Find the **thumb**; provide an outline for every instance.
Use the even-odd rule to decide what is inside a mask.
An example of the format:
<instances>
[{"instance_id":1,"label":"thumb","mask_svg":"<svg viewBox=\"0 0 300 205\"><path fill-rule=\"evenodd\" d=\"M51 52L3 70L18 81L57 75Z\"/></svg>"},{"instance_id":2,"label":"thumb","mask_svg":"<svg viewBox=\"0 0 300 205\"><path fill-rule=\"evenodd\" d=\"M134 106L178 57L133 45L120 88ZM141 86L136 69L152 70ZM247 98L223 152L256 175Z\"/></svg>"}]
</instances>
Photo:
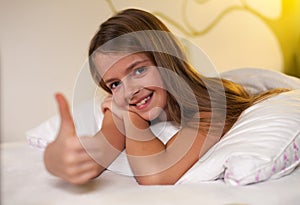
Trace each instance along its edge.
<instances>
[{"instance_id":1,"label":"thumb","mask_svg":"<svg viewBox=\"0 0 300 205\"><path fill-rule=\"evenodd\" d=\"M58 93L55 96L56 100L58 105L61 122L59 136L75 136L76 134L75 128L72 116L71 115L69 106L67 101L63 95Z\"/></svg>"}]
</instances>

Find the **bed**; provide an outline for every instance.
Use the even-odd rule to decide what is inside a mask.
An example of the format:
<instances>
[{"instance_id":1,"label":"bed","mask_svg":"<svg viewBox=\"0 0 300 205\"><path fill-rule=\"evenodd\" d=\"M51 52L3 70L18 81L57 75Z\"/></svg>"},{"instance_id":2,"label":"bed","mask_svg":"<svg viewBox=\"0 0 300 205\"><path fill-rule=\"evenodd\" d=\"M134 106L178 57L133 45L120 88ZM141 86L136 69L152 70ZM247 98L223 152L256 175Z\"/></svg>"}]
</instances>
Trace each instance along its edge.
<instances>
[{"instance_id":1,"label":"bed","mask_svg":"<svg viewBox=\"0 0 300 205\"><path fill-rule=\"evenodd\" d=\"M88 184L81 186L71 185L47 173L43 164L43 149L55 136L55 131L59 123L57 117L52 118L39 126L29 131L26 135L27 139L21 142L1 143L1 204L70 204L74 205L81 204L201 204L222 204L227 205L240 204L254 204L273 205L280 204L298 205L300 201L300 174L299 159L300 153L299 149L300 141L300 80L280 73L257 69L242 69L221 74L226 78L241 83L251 92L256 92L274 87L286 87L294 90L286 94L274 97L259 104L251 109L247 110L224 138L214 146L173 186L141 186L137 184L133 177L125 174L118 174L118 169L123 171L125 165L117 161L99 177ZM269 120L277 116L275 124ZM249 138L249 134L255 134L255 138Z\"/></svg>"},{"instance_id":2,"label":"bed","mask_svg":"<svg viewBox=\"0 0 300 205\"><path fill-rule=\"evenodd\" d=\"M74 186L60 180L48 174L43 165L42 160L42 153L28 146L27 142L16 142L14 143L5 143L1 145L2 180L1 201L3 205L14 205L18 204L27 205L41 204L46 205L88 204L92 205L97 204L126 204L130 205L139 204L162 204L166 205L170 204L174 205L191 204L224 205L237 204L244 205L248 204L275 205L280 205L284 204L293 205L298 205L300 200L300 167L289 175L279 179L245 186L233 186L226 184L221 180L192 184L182 184L174 186L139 186L133 178L107 171L100 177L89 184L82 186Z\"/></svg>"}]
</instances>

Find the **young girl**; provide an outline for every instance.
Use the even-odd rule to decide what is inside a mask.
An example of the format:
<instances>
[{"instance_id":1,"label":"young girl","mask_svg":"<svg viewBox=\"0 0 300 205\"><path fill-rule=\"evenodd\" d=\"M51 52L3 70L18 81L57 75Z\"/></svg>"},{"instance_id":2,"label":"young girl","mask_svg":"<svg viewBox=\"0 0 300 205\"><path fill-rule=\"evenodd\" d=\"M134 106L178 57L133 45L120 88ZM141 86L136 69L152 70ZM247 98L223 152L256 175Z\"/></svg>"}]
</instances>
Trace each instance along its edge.
<instances>
[{"instance_id":1,"label":"young girl","mask_svg":"<svg viewBox=\"0 0 300 205\"><path fill-rule=\"evenodd\" d=\"M132 171L139 184L175 184L183 174L189 170L193 164L230 129L243 111L255 103L273 95L284 91L284 89L277 89L256 95L248 94L241 85L224 79L210 78L201 75L188 63L187 58L179 42L162 22L150 13L135 9L127 9L115 15L102 24L99 30L92 39L89 50L91 74L98 85L109 94L102 104L102 109L104 116L101 130L93 137L76 137L74 125L66 99L60 94L56 95L61 117L61 127L56 140L48 145L45 151L44 158L45 166L49 172L74 184L83 184L98 176L125 150ZM153 124L170 121L180 130L164 144L154 135L149 127Z\"/></svg>"}]
</instances>

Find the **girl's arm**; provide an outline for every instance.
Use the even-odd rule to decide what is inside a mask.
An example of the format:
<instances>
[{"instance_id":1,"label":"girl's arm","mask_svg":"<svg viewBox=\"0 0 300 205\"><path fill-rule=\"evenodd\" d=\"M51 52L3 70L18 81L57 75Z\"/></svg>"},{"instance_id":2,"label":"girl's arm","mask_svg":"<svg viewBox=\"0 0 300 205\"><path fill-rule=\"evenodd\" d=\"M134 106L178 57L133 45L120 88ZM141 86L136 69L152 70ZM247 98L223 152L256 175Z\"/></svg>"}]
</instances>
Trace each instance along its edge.
<instances>
[{"instance_id":1,"label":"girl's arm","mask_svg":"<svg viewBox=\"0 0 300 205\"><path fill-rule=\"evenodd\" d=\"M92 139L94 140L82 141L82 143L86 150L92 157L103 169L103 170L107 168L118 156L125 148L125 136L121 133L124 133L124 125L122 121L118 118L114 116L110 110L105 110L104 116L101 129Z\"/></svg>"},{"instance_id":2,"label":"girl's arm","mask_svg":"<svg viewBox=\"0 0 300 205\"><path fill-rule=\"evenodd\" d=\"M54 175L64 179L69 182L75 184L83 184L100 175L105 169L118 155L124 148L124 136L116 128L111 111L105 112L102 129L93 137L77 137L73 120L70 113L67 101L62 95L58 94L56 98L58 104L61 121L60 129L56 139L46 147L44 154L44 163L47 170Z\"/></svg>"},{"instance_id":3,"label":"girl's arm","mask_svg":"<svg viewBox=\"0 0 300 205\"><path fill-rule=\"evenodd\" d=\"M130 111L127 116L124 116L124 122L126 133L126 150L129 162L139 184L175 184L181 176L195 163L204 152L203 148L206 138L206 133L196 128L183 128L169 140L165 146L158 138L156 138L149 128L148 122L143 119L138 115Z\"/></svg>"}]
</instances>

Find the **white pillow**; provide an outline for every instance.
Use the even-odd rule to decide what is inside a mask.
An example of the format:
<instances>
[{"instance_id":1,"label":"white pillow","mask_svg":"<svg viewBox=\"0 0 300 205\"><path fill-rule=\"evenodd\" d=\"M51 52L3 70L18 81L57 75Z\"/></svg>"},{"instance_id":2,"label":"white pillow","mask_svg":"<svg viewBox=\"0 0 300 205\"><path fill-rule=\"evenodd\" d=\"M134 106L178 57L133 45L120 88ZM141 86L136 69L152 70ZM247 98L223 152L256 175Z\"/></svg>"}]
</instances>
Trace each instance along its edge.
<instances>
[{"instance_id":1,"label":"white pillow","mask_svg":"<svg viewBox=\"0 0 300 205\"><path fill-rule=\"evenodd\" d=\"M101 112L100 107L96 105L93 100L89 100L82 103L73 109L74 116L81 116L79 117L75 117L74 121L76 129L78 136L92 136L100 129L102 122L103 116ZM44 150L48 143L49 143L55 139L59 130L60 123L60 119L59 115L56 115L42 123L36 127L26 132L26 136L28 143L31 147L36 148L40 150Z\"/></svg>"},{"instance_id":2,"label":"white pillow","mask_svg":"<svg viewBox=\"0 0 300 205\"><path fill-rule=\"evenodd\" d=\"M293 77L280 72L263 69L257 68L240 68L242 69L237 69L221 73L221 77L243 85L244 88L249 92L254 94L266 91L270 89L277 88L300 89L300 82L299 78Z\"/></svg>"},{"instance_id":3,"label":"white pillow","mask_svg":"<svg viewBox=\"0 0 300 205\"><path fill-rule=\"evenodd\" d=\"M300 118L300 90L281 94L255 105L243 112L239 119L228 133L199 160L177 183L196 183L202 181L206 181L213 180L224 177L225 182L236 185L254 183L272 178L278 178L291 172L299 163L299 150L300 144L299 140ZM236 81L244 85L251 92L256 92L276 87L285 87L293 89L300 88L300 80L275 72L259 69L240 69L235 71L231 71L223 74L223 77ZM75 122L78 135L93 135L99 130L103 116L98 106L92 101L88 101L75 109L77 116L81 116L84 123L80 122ZM59 117L55 116L33 129L26 133L27 139L31 146L42 150L55 138L59 127ZM171 136L177 132L178 128L174 127L171 123L161 123L152 128L153 132L165 143ZM127 161L126 155L123 152L118 159L108 168L120 174L132 175L130 168Z\"/></svg>"},{"instance_id":4,"label":"white pillow","mask_svg":"<svg viewBox=\"0 0 300 205\"><path fill-rule=\"evenodd\" d=\"M234 185L241 185L260 182L272 178L278 178L290 173L299 163L300 153L299 149L300 145L300 90L295 90L275 96L252 106L243 112L238 120L226 135L205 154L177 183L196 183L202 181L212 180L220 178L224 178L225 182Z\"/></svg>"}]
</instances>

